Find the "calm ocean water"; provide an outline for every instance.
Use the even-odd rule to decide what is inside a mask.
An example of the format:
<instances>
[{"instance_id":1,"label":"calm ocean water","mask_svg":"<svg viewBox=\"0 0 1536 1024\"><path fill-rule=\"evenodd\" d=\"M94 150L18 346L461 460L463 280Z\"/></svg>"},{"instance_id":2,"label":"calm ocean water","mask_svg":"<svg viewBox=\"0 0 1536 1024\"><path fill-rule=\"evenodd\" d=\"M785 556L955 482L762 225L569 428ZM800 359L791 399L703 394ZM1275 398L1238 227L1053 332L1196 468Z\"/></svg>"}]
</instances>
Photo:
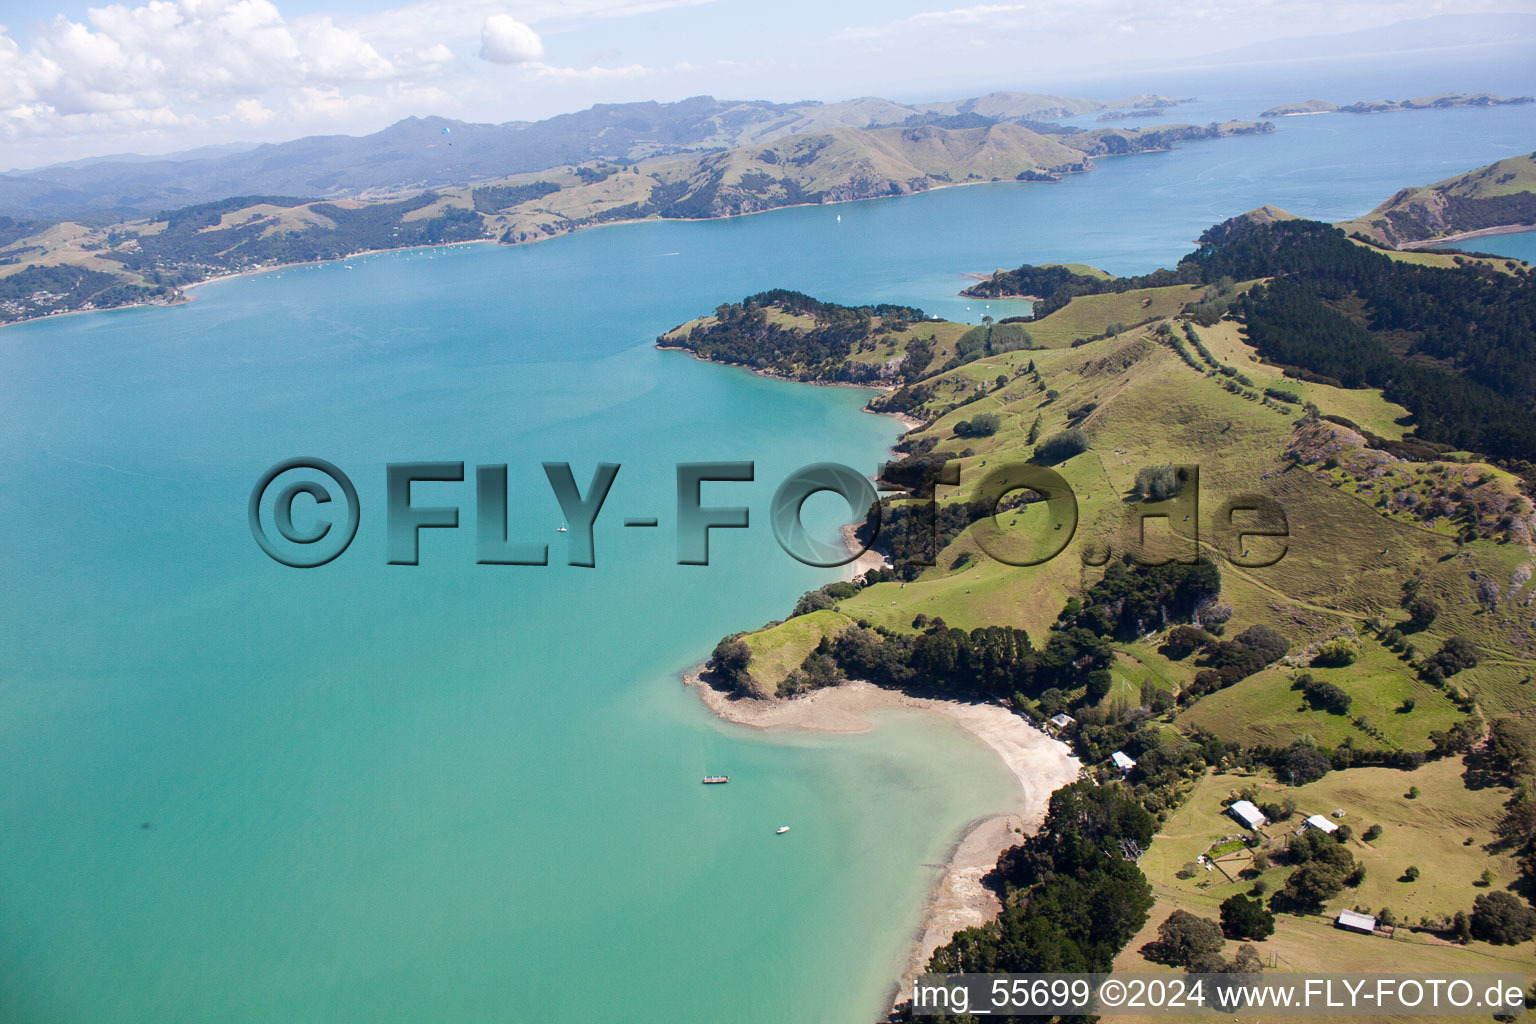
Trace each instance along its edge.
<instances>
[{"instance_id":1,"label":"calm ocean water","mask_svg":"<svg viewBox=\"0 0 1536 1024\"><path fill-rule=\"evenodd\" d=\"M898 428L859 411L863 393L775 383L650 348L655 334L726 299L776 285L847 301L905 301L961 319L983 314L956 294L966 272L1047 260L1082 260L1124 273L1172 262L1208 224L1265 202L1327 220L1361 213L1398 189L1536 147L1536 108L1283 119L1277 133L1119 160L1058 185L996 185L708 223L622 225L515 249L484 246L390 254L215 283L188 306L69 317L0 332L0 522L7 556L0 629L0 1018L15 1022L613 1020L705 1022L868 1019L884 993L945 849L966 821L1005 804L1011 783L991 754L945 724L894 715L859 737L765 736L717 724L675 680L723 634L784 615L800 591L831 578L784 557L765 524L772 489L795 466L829 459L872 470ZM624 465L598 526L596 570L475 566L472 483L418 486L416 503L460 505L465 529L426 534L419 568L384 564L383 463L424 458L510 463L513 533L564 546L540 461L569 460L583 486L596 461ZM282 568L259 553L244 522L248 490L267 465L301 453L329 458L357 480L364 513L357 542L332 565L310 573ZM705 503L751 505L753 528L715 533L710 568L673 565L672 464L701 459L756 459L755 483L708 485ZM1243 115L1322 89L1252 84L1208 97L1181 120ZM1531 236L1499 236L1469 247L1530 256ZM627 515L660 515L660 531L623 530ZM715 770L734 776L728 788L697 784ZM1360 99L1343 79L1324 95Z\"/></svg>"}]
</instances>

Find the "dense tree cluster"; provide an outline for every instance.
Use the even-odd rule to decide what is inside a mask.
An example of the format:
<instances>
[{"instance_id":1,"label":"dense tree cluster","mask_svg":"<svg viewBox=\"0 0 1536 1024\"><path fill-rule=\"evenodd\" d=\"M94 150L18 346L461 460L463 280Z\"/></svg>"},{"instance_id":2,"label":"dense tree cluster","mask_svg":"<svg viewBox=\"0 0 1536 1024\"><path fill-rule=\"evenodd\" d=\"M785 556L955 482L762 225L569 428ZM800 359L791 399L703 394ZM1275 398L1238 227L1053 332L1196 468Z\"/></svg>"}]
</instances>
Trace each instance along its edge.
<instances>
[{"instance_id":1,"label":"dense tree cluster","mask_svg":"<svg viewBox=\"0 0 1536 1024\"><path fill-rule=\"evenodd\" d=\"M1054 792L1042 830L1005 854L998 864L999 880L1008 892L1007 907L995 921L983 926L963 930L931 957L928 970L937 973L1105 972L1109 970L1117 951L1142 927L1153 901L1150 885L1135 863L1124 856L1122 841L1145 847L1155 830L1155 819L1118 786L1099 787L1081 781Z\"/></svg>"},{"instance_id":2,"label":"dense tree cluster","mask_svg":"<svg viewBox=\"0 0 1536 1024\"><path fill-rule=\"evenodd\" d=\"M559 190L560 186L552 182L540 180L522 184L509 186L487 186L473 189L471 195L475 210L481 213L492 214L529 201L541 198Z\"/></svg>"},{"instance_id":3,"label":"dense tree cluster","mask_svg":"<svg viewBox=\"0 0 1536 1024\"><path fill-rule=\"evenodd\" d=\"M981 413L969 419L958 421L953 428L956 436L963 438L975 438L991 436L997 433L1001 425L1001 419L996 413Z\"/></svg>"},{"instance_id":4,"label":"dense tree cluster","mask_svg":"<svg viewBox=\"0 0 1536 1024\"><path fill-rule=\"evenodd\" d=\"M1286 849L1287 859L1298 865L1286 881L1285 886L1270 899L1272 908L1301 913L1316 911L1324 903L1341 893L1345 887L1358 885L1364 878L1364 872L1343 842L1317 829L1308 829L1288 839Z\"/></svg>"},{"instance_id":5,"label":"dense tree cluster","mask_svg":"<svg viewBox=\"0 0 1536 1024\"><path fill-rule=\"evenodd\" d=\"M1079 626L1099 635L1129 640L1178 622L1187 622L1201 602L1214 597L1220 592L1221 574L1215 563L1203 558L1192 564L1174 563L1153 567L1134 566L1125 561L1112 562L1102 578L1087 590L1080 601L1069 601L1060 618L1061 626Z\"/></svg>"},{"instance_id":6,"label":"dense tree cluster","mask_svg":"<svg viewBox=\"0 0 1536 1024\"><path fill-rule=\"evenodd\" d=\"M1052 435L1038 444L1035 450L1033 461L1047 465L1056 465L1089 449L1089 440L1085 432L1076 427L1071 427Z\"/></svg>"},{"instance_id":7,"label":"dense tree cluster","mask_svg":"<svg viewBox=\"0 0 1536 1024\"><path fill-rule=\"evenodd\" d=\"M1248 897L1240 893L1227 898L1220 906L1221 927L1227 936L1236 939L1263 940L1274 932L1274 916L1261 899Z\"/></svg>"},{"instance_id":8,"label":"dense tree cluster","mask_svg":"<svg viewBox=\"0 0 1536 1024\"><path fill-rule=\"evenodd\" d=\"M1310 706L1336 714L1343 715L1348 713L1352 704L1352 697L1340 687L1327 681L1315 679L1310 673L1302 673L1293 683L1293 689L1301 690L1305 699Z\"/></svg>"},{"instance_id":9,"label":"dense tree cluster","mask_svg":"<svg viewBox=\"0 0 1536 1024\"><path fill-rule=\"evenodd\" d=\"M1472 937L1495 944L1517 944L1536 936L1536 911L1508 892L1495 891L1476 896L1470 922L1470 932Z\"/></svg>"},{"instance_id":10,"label":"dense tree cluster","mask_svg":"<svg viewBox=\"0 0 1536 1024\"><path fill-rule=\"evenodd\" d=\"M860 383L891 379L883 363L847 360L855 347L879 331L903 327L926 318L919 308L886 304L854 307L824 302L795 291L776 289L749 296L740 303L724 303L715 310L713 322L693 328L684 335L657 339L662 343L686 349L705 359L744 366L796 379ZM815 321L810 328L784 324L771 315L774 311L807 316ZM903 371L925 368L932 355L931 347L926 350L927 358L909 365L905 359L897 367Z\"/></svg>"}]
</instances>

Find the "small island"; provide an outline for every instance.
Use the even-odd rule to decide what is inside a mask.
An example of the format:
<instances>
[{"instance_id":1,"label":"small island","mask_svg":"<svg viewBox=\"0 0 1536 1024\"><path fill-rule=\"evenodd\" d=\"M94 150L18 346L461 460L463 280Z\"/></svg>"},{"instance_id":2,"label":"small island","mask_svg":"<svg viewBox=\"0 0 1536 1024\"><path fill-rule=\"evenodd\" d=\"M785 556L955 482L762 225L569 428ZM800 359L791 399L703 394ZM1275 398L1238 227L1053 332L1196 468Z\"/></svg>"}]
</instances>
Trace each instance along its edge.
<instances>
[{"instance_id":1,"label":"small island","mask_svg":"<svg viewBox=\"0 0 1536 1024\"><path fill-rule=\"evenodd\" d=\"M1282 104L1267 109L1260 116L1265 118L1334 112L1361 114L1369 114L1408 110L1445 109L1459 107L1484 107L1527 104L1536 100L1529 96L1501 97L1486 93L1448 93L1430 96L1398 100L1362 101L1343 106L1319 99Z\"/></svg>"}]
</instances>

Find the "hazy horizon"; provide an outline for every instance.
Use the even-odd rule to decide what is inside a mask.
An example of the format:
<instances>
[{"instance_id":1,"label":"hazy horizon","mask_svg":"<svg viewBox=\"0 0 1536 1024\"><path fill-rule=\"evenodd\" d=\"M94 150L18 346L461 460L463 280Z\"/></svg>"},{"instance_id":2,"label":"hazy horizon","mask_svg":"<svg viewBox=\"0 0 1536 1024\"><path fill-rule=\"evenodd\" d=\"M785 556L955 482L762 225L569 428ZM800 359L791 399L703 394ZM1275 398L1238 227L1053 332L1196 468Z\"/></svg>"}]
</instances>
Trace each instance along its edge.
<instances>
[{"instance_id":1,"label":"hazy horizon","mask_svg":"<svg viewBox=\"0 0 1536 1024\"><path fill-rule=\"evenodd\" d=\"M1536 5L1490 2L1451 16L1420 0L1206 13L1167 7L1151 15L1119 0L1105 0L1087 17L1081 8L997 3L938 10L923 2L840 7L834 23L824 9L796 3L777 8L770 25L747 24L755 13L727 0L583 0L575 4L418 2L389 8L375 3L248 0L181 1L143 6L62 4L50 12L0 12L0 129L10 170L25 170L120 155L161 156L216 145L256 145L316 135L367 135L412 115L494 124L539 120L603 103L670 102L696 95L787 103L876 96L901 102L934 101L1004 91L1092 95L1096 83L1116 79L1146 80L1132 91L1159 91L1159 82L1224 68L1244 77L1272 66L1403 59L1433 76L1436 64L1476 55L1476 68L1449 86L1458 91L1498 91L1500 80L1529 81L1500 64L1518 64L1520 44L1536 37Z\"/></svg>"}]
</instances>

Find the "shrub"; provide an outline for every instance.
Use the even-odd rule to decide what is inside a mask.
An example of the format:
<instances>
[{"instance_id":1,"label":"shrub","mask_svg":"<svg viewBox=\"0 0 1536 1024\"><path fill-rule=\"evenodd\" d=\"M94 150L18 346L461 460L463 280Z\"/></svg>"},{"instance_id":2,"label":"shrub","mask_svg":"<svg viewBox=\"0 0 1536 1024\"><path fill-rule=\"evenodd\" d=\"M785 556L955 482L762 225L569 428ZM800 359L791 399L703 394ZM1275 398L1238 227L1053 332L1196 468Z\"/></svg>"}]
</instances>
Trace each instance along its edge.
<instances>
[{"instance_id":1,"label":"shrub","mask_svg":"<svg viewBox=\"0 0 1536 1024\"><path fill-rule=\"evenodd\" d=\"M1162 646L1164 652L1175 658L1182 658L1216 640L1214 635L1196 626L1180 625L1170 630Z\"/></svg>"},{"instance_id":2,"label":"shrub","mask_svg":"<svg viewBox=\"0 0 1536 1024\"><path fill-rule=\"evenodd\" d=\"M1359 654L1359 647L1352 639L1345 637L1337 637L1326 641L1320 646L1311 663L1319 667L1341 667L1353 664Z\"/></svg>"},{"instance_id":3,"label":"shrub","mask_svg":"<svg viewBox=\"0 0 1536 1024\"><path fill-rule=\"evenodd\" d=\"M1335 714L1347 714L1352 704L1352 698L1347 692L1333 683L1314 679L1309 673L1304 673L1295 680L1293 688L1301 689L1308 704L1315 708L1326 710Z\"/></svg>"},{"instance_id":4,"label":"shrub","mask_svg":"<svg viewBox=\"0 0 1536 1024\"><path fill-rule=\"evenodd\" d=\"M1409 866L1404 872L1403 879L1409 882L1415 882L1420 876L1420 870L1415 866Z\"/></svg>"},{"instance_id":5,"label":"shrub","mask_svg":"<svg viewBox=\"0 0 1536 1024\"><path fill-rule=\"evenodd\" d=\"M1176 496L1181 489L1184 481L1184 476L1176 466L1169 464L1155 467L1144 467L1138 471L1135 482L1135 488L1138 495L1145 500L1160 501Z\"/></svg>"},{"instance_id":6,"label":"shrub","mask_svg":"<svg viewBox=\"0 0 1536 1024\"><path fill-rule=\"evenodd\" d=\"M1365 830L1361 838L1367 842L1373 842L1381 836L1383 830L1379 824L1373 824Z\"/></svg>"},{"instance_id":7,"label":"shrub","mask_svg":"<svg viewBox=\"0 0 1536 1024\"><path fill-rule=\"evenodd\" d=\"M1049 465L1057 464L1089 449L1089 441L1086 434L1079 428L1069 428L1049 437L1038 445L1035 452L1035 461Z\"/></svg>"},{"instance_id":8,"label":"shrub","mask_svg":"<svg viewBox=\"0 0 1536 1024\"><path fill-rule=\"evenodd\" d=\"M957 436L966 438L991 436L997 432L1001 425L1001 418L996 413L981 413L968 420L962 420L955 424L954 431Z\"/></svg>"},{"instance_id":9,"label":"shrub","mask_svg":"<svg viewBox=\"0 0 1536 1024\"><path fill-rule=\"evenodd\" d=\"M1277 631L1265 625L1258 624L1248 628L1234 638L1235 642L1244 646L1255 652L1266 666L1278 660L1288 652L1289 642Z\"/></svg>"}]
</instances>

